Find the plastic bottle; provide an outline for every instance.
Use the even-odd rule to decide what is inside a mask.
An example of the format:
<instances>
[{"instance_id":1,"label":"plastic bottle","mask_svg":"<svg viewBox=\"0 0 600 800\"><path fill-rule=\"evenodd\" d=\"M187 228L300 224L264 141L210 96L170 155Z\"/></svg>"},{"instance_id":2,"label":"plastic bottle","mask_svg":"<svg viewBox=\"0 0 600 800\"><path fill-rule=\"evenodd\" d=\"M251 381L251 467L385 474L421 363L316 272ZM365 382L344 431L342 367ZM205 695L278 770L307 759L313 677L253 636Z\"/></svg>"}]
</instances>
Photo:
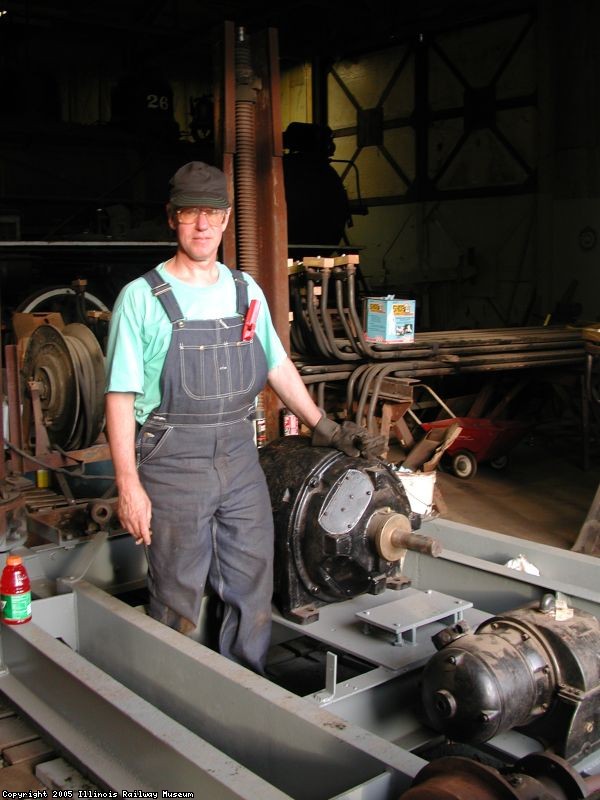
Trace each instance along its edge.
<instances>
[{"instance_id":1,"label":"plastic bottle","mask_svg":"<svg viewBox=\"0 0 600 800\"><path fill-rule=\"evenodd\" d=\"M31 591L29 577L20 556L8 555L0 580L0 601L2 620L5 624L12 625L22 624L31 620Z\"/></svg>"}]
</instances>

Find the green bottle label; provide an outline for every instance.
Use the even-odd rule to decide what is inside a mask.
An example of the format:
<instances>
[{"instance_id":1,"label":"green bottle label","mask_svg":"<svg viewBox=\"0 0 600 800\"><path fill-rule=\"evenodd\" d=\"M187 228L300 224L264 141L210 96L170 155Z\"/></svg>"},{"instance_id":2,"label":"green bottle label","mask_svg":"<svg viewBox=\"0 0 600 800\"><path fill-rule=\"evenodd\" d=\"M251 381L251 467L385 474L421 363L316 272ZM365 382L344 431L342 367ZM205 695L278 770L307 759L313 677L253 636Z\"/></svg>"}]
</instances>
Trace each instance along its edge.
<instances>
[{"instance_id":1,"label":"green bottle label","mask_svg":"<svg viewBox=\"0 0 600 800\"><path fill-rule=\"evenodd\" d=\"M28 619L31 615L31 591L16 595L0 595L0 603L3 620L18 621Z\"/></svg>"}]
</instances>

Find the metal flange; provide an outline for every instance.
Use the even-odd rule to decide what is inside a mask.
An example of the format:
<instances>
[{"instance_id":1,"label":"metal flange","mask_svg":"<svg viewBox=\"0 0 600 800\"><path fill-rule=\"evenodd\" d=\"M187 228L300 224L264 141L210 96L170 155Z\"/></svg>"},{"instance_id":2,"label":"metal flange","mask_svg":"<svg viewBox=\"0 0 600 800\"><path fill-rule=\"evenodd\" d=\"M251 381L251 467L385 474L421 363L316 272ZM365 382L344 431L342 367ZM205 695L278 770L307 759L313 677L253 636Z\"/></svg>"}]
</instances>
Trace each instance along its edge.
<instances>
[{"instance_id":1,"label":"metal flange","mask_svg":"<svg viewBox=\"0 0 600 800\"><path fill-rule=\"evenodd\" d=\"M63 333L77 369L82 408L84 417L78 447L89 447L95 442L103 427L104 421L104 394L105 374L104 357L98 341L88 327L80 323L71 323L64 328Z\"/></svg>"},{"instance_id":2,"label":"metal flange","mask_svg":"<svg viewBox=\"0 0 600 800\"><path fill-rule=\"evenodd\" d=\"M44 425L47 431L50 442L64 448L72 437L77 425L80 403L80 396L75 365L69 348L60 330L53 325L41 325L31 333L25 354L22 371L25 382L35 382L39 387L39 395Z\"/></svg>"}]
</instances>

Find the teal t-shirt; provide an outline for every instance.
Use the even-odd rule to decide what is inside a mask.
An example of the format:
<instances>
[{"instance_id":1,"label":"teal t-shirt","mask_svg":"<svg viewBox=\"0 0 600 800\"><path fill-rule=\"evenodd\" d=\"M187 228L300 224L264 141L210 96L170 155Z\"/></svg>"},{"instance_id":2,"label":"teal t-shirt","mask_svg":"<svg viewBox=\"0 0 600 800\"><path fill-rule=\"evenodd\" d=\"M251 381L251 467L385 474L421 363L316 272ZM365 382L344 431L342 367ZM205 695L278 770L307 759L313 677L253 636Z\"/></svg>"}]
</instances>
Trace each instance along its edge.
<instances>
[{"instance_id":1,"label":"teal t-shirt","mask_svg":"<svg viewBox=\"0 0 600 800\"><path fill-rule=\"evenodd\" d=\"M135 393L135 414L138 422L143 423L148 415L160 402L160 377L171 338L171 324L160 302L153 296L146 280L140 277L126 285L117 298L111 317L107 349L107 377L105 391ZM219 278L213 285L206 287L194 287L170 275L162 262L157 269L163 279L169 283L186 319L214 319L234 316L236 312L236 299L235 284L230 269L218 262ZM287 355L274 328L263 292L251 276L244 272L249 300L258 299L261 303L256 332L264 350L269 370L281 364Z\"/></svg>"}]
</instances>

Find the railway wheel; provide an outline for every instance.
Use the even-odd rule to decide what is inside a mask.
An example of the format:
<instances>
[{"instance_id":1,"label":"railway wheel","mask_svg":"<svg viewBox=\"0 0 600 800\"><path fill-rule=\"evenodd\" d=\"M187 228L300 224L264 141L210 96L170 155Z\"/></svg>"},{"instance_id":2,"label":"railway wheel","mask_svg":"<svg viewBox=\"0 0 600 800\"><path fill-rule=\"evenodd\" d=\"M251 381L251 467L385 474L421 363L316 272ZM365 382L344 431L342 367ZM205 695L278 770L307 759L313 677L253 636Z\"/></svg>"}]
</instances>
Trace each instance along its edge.
<instances>
[{"instance_id":1,"label":"railway wheel","mask_svg":"<svg viewBox=\"0 0 600 800\"><path fill-rule=\"evenodd\" d=\"M28 297L19 304L15 311L26 313L49 311L55 311L62 312L66 317L65 322L80 321L69 317L74 316L73 310L77 293L71 286L62 285L47 287L39 290ZM86 290L84 294L86 309L109 312L109 307L94 292Z\"/></svg>"}]
</instances>

